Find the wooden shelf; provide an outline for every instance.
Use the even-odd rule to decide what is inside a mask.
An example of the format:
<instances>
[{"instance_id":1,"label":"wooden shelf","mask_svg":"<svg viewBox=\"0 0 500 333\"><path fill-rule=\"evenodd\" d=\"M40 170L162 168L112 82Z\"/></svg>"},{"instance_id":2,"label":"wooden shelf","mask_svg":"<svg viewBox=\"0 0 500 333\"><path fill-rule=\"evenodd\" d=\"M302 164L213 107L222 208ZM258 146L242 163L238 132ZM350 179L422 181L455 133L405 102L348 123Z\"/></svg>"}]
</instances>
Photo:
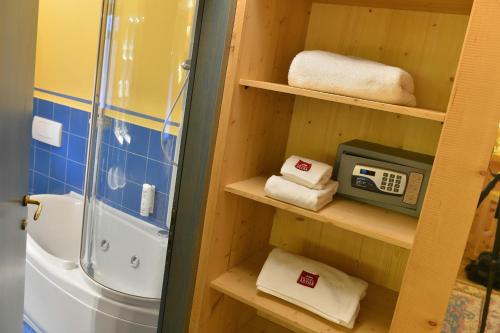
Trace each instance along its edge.
<instances>
[{"instance_id":1,"label":"wooden shelf","mask_svg":"<svg viewBox=\"0 0 500 333\"><path fill-rule=\"evenodd\" d=\"M431 120L435 121L444 122L446 114L443 112L420 108L410 107L384 103L367 100L345 96L321 92L317 91L294 87L288 85L262 81L242 79L240 79L240 85L247 87L251 87L261 89L300 96L328 101L356 106L366 108L388 112L400 114L413 117Z\"/></svg>"},{"instance_id":2,"label":"wooden shelf","mask_svg":"<svg viewBox=\"0 0 500 333\"><path fill-rule=\"evenodd\" d=\"M384 0L315 0L315 2L334 4L340 4L354 6L380 7L383 8L391 8L403 10L412 10L423 11L438 12L458 14L468 14L470 13L473 1L471 0L460 0L448 1L444 0L430 1L408 0L404 1Z\"/></svg>"},{"instance_id":3,"label":"wooden shelf","mask_svg":"<svg viewBox=\"0 0 500 333\"><path fill-rule=\"evenodd\" d=\"M335 197L333 202L321 210L317 212L304 209L267 197L264 191L264 187L267 177L260 176L226 186L225 190L231 193L309 218L319 221L332 224L338 227L366 236L408 249L412 248L418 220L416 218L377 207L338 197Z\"/></svg>"},{"instance_id":4,"label":"wooden shelf","mask_svg":"<svg viewBox=\"0 0 500 333\"><path fill-rule=\"evenodd\" d=\"M273 323L273 322L262 317L258 314L248 322L242 327L238 329L237 333L253 333L257 332L262 333L292 333L294 332L280 325Z\"/></svg>"},{"instance_id":5,"label":"wooden shelf","mask_svg":"<svg viewBox=\"0 0 500 333\"><path fill-rule=\"evenodd\" d=\"M256 281L264 260L262 256L252 258L240 265L231 269L210 283L212 288L256 309L261 316L291 330L311 333L364 332L376 333L381 332L388 332L391 322L397 298L397 293L375 285L370 285L367 292L367 296L361 301L361 309L354 329L350 330L330 322L306 310L300 308L280 299L257 291L256 286Z\"/></svg>"}]
</instances>

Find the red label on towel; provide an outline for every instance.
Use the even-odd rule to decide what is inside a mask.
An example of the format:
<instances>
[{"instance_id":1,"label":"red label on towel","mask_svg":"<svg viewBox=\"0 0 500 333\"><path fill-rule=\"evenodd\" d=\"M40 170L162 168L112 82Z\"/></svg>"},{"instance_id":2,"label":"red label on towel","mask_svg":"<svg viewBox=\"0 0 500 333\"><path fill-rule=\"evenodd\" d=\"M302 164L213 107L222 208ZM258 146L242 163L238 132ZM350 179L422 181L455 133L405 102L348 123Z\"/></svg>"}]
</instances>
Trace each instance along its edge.
<instances>
[{"instance_id":1,"label":"red label on towel","mask_svg":"<svg viewBox=\"0 0 500 333\"><path fill-rule=\"evenodd\" d=\"M306 171L306 172L310 170L313 164L305 162L301 160L300 160L296 163L295 168L300 170L302 171Z\"/></svg>"},{"instance_id":2,"label":"red label on towel","mask_svg":"<svg viewBox=\"0 0 500 333\"><path fill-rule=\"evenodd\" d=\"M297 283L310 288L315 288L320 276L304 271L302 271L297 281Z\"/></svg>"}]
</instances>

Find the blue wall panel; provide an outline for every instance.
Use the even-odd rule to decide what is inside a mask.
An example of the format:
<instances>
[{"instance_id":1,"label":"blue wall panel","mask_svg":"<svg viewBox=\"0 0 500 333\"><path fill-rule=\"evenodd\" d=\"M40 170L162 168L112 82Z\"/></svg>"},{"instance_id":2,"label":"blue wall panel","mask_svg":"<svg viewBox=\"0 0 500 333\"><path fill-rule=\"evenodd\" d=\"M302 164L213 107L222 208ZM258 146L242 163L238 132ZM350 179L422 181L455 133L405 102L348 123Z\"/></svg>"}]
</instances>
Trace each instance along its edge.
<instances>
[{"instance_id":1,"label":"blue wall panel","mask_svg":"<svg viewBox=\"0 0 500 333\"><path fill-rule=\"evenodd\" d=\"M108 119L108 125L103 131L103 140L99 157L99 177L97 187L97 197L111 206L162 228L166 228L167 208L173 169L170 162L175 152L176 137L171 135L163 136L166 146L164 154L160 144L160 132L118 120ZM31 194L49 193L54 194L63 194L72 191L83 195L85 179L87 151L89 132L89 113L66 106L35 98L33 113L38 116L57 121L63 124L62 147L52 147L43 143L33 140L31 145L29 182ZM155 209L153 214L148 217L140 216L139 211L142 187L145 182L156 186Z\"/></svg>"}]
</instances>

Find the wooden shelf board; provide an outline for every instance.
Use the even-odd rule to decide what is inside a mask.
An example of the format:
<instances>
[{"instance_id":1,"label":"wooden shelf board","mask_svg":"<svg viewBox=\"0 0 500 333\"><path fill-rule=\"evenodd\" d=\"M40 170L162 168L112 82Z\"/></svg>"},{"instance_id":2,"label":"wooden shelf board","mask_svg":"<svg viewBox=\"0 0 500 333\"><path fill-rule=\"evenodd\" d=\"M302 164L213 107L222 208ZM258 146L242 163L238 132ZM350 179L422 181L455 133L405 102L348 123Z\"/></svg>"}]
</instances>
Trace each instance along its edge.
<instances>
[{"instance_id":1,"label":"wooden shelf board","mask_svg":"<svg viewBox=\"0 0 500 333\"><path fill-rule=\"evenodd\" d=\"M257 332L262 333L292 333L294 332L280 325L276 324L270 320L266 319L257 312L257 315L248 322L242 327L238 329L238 333L253 333Z\"/></svg>"},{"instance_id":2,"label":"wooden shelf board","mask_svg":"<svg viewBox=\"0 0 500 333\"><path fill-rule=\"evenodd\" d=\"M473 0L441 0L433 1L411 0L402 1L392 0L313 0L316 2L332 4L337 4L353 6L361 6L398 9L403 10L412 10L425 11L438 12L469 15L471 11Z\"/></svg>"},{"instance_id":3,"label":"wooden shelf board","mask_svg":"<svg viewBox=\"0 0 500 333\"><path fill-rule=\"evenodd\" d=\"M334 201L321 210L317 212L304 209L267 197L264 191L264 187L267 177L261 176L231 184L226 186L226 191L249 199L281 209L302 216L319 221L332 224L337 227L408 249L412 248L418 220L416 218L377 207L346 199L338 196L334 198Z\"/></svg>"},{"instance_id":4,"label":"wooden shelf board","mask_svg":"<svg viewBox=\"0 0 500 333\"><path fill-rule=\"evenodd\" d=\"M361 309L354 329L350 330L330 322L306 310L300 308L278 298L256 291L256 281L264 260L259 256L250 259L242 264L231 269L211 282L211 287L224 294L256 309L259 315L295 332L322 333L352 332L361 333L368 332L372 333L383 332L388 332L397 299L397 293L375 285L370 285L366 296L361 303Z\"/></svg>"},{"instance_id":5,"label":"wooden shelf board","mask_svg":"<svg viewBox=\"0 0 500 333\"><path fill-rule=\"evenodd\" d=\"M408 116L431 120L435 121L444 122L446 114L443 112L420 108L397 105L378 102L356 98L300 88L294 87L288 85L276 83L261 81L244 79L240 79L240 85L247 87L251 87L261 89L300 96L328 101L351 105L366 108L405 115Z\"/></svg>"}]
</instances>

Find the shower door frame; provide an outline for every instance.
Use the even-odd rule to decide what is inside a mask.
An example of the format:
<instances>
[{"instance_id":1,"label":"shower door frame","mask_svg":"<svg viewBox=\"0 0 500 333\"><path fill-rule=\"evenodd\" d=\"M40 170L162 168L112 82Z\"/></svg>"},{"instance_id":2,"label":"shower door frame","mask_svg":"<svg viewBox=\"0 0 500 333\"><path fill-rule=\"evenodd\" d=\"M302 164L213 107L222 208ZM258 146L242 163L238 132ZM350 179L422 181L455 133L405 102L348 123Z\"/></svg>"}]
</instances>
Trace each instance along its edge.
<instances>
[{"instance_id":1,"label":"shower door frame","mask_svg":"<svg viewBox=\"0 0 500 333\"><path fill-rule=\"evenodd\" d=\"M224 85L226 67L229 51L236 4L236 0L198 0L192 56L193 67L186 100L185 123L181 140L181 151L179 157L179 173L177 177L162 296L158 328L158 333L183 332L189 331L189 321L195 284L205 209L218 124L218 118Z\"/></svg>"}]
</instances>

